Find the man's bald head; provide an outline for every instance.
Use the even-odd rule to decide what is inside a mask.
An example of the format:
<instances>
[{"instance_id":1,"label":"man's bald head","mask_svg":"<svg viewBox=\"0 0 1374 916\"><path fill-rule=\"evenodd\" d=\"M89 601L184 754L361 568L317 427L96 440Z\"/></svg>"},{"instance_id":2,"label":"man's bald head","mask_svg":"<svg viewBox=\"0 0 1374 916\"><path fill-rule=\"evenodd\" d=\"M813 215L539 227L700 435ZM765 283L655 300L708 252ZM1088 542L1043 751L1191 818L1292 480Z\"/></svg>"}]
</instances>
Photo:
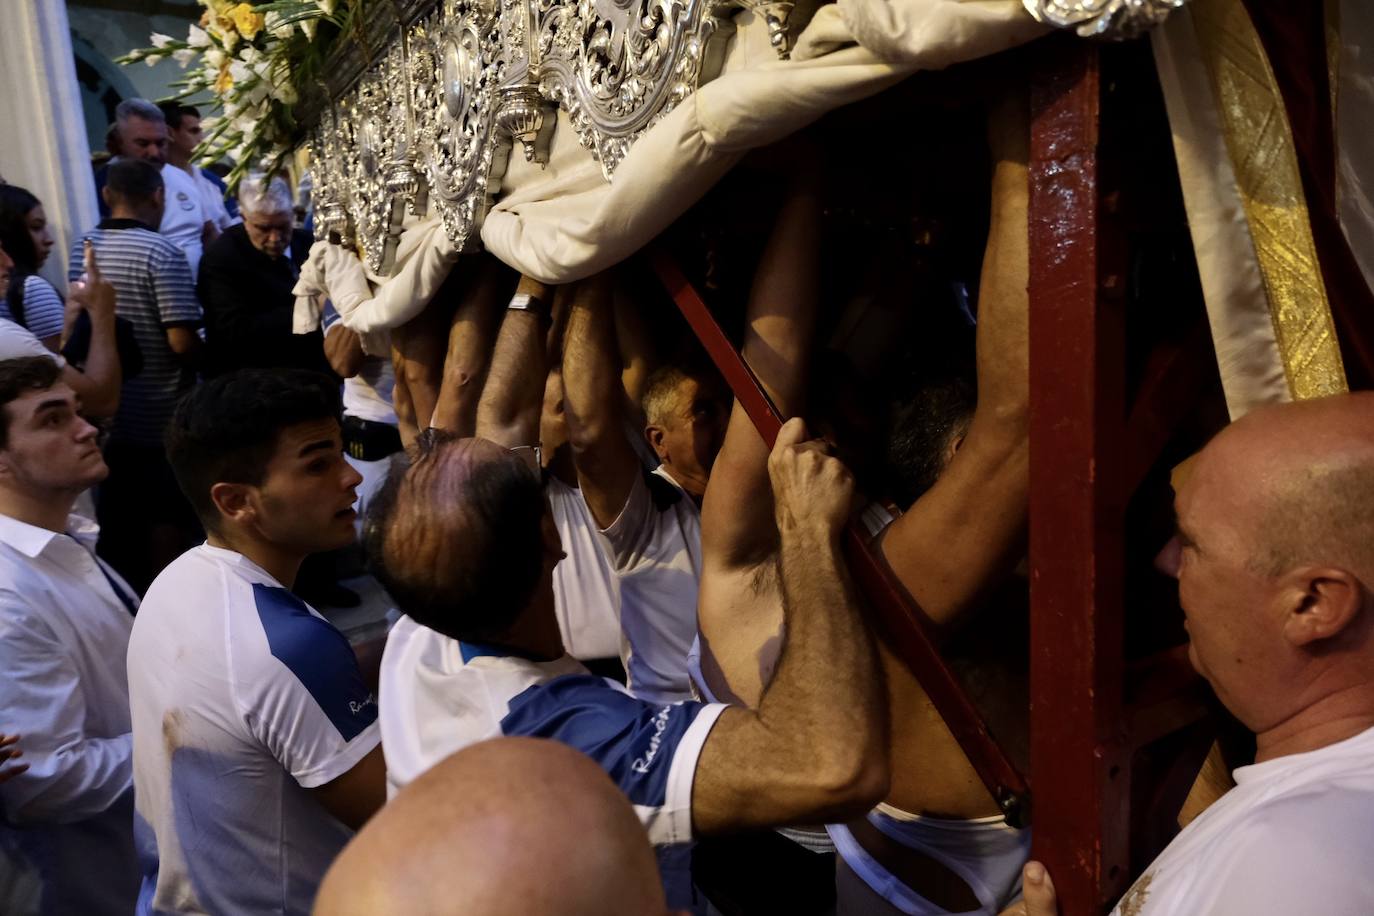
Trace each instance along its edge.
<instances>
[{"instance_id":1,"label":"man's bald head","mask_svg":"<svg viewBox=\"0 0 1374 916\"><path fill-rule=\"evenodd\" d=\"M1374 586L1374 391L1268 406L1256 410L1224 429L1202 452L1192 485L1205 488L1200 497L1229 517L1230 526L1248 532L1241 546L1255 571L1273 577L1298 565L1341 565Z\"/></svg>"},{"instance_id":2,"label":"man's bald head","mask_svg":"<svg viewBox=\"0 0 1374 916\"><path fill-rule=\"evenodd\" d=\"M626 799L592 760L560 743L510 737L484 742L459 751L410 784L355 837L327 873L315 905L316 916L530 916L663 916L666 907L654 857L643 828Z\"/></svg>"},{"instance_id":3,"label":"man's bald head","mask_svg":"<svg viewBox=\"0 0 1374 916\"><path fill-rule=\"evenodd\" d=\"M515 454L485 439L460 438L436 430L423 435L418 456L407 469L396 468L369 512L365 535L369 558L376 575L403 612L421 624L456 639L472 642L499 641L528 605L545 572L549 552L544 522L548 507L537 475Z\"/></svg>"},{"instance_id":4,"label":"man's bald head","mask_svg":"<svg viewBox=\"0 0 1374 916\"><path fill-rule=\"evenodd\" d=\"M1192 474L1179 490L1177 498L1178 535L1163 558L1178 579L1180 600L1188 618L1191 658L1228 708L1262 738L1265 732L1319 713L1332 691L1368 691L1374 712L1374 492L1374 392L1266 407L1230 425L1199 454Z\"/></svg>"}]
</instances>

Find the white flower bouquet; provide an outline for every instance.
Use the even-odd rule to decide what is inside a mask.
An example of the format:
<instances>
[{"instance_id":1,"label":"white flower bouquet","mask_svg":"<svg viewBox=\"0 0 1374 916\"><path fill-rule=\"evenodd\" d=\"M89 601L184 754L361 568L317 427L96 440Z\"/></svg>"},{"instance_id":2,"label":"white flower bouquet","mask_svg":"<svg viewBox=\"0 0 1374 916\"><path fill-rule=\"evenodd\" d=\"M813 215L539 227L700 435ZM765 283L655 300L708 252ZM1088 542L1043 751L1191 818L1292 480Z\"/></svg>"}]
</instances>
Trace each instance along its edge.
<instances>
[{"instance_id":1,"label":"white flower bouquet","mask_svg":"<svg viewBox=\"0 0 1374 916\"><path fill-rule=\"evenodd\" d=\"M231 0L198 0L205 10L198 25L191 25L185 41L155 32L151 37L152 47L136 50L118 60L125 65L143 60L150 66L170 56L189 72L173 84L180 92L173 98L195 103L203 93L210 93L218 114L204 119L205 137L197 155L206 164L229 156L235 164L228 181L234 188L245 173L256 170L275 171L283 165L301 139L295 109L304 93L319 84L327 54L339 36L351 29L365 0L278 0L256 3Z\"/></svg>"}]
</instances>

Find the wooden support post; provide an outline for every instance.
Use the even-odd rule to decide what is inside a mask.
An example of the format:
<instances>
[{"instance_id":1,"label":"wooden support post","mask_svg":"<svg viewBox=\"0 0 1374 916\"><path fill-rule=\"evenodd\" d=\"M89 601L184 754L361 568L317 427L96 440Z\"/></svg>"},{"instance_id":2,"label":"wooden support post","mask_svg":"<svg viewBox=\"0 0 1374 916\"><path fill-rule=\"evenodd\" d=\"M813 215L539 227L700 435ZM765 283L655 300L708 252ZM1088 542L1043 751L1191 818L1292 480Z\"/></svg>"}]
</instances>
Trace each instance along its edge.
<instances>
[{"instance_id":1,"label":"wooden support post","mask_svg":"<svg viewBox=\"0 0 1374 916\"><path fill-rule=\"evenodd\" d=\"M1063 916L1087 916L1101 912L1122 893L1129 879L1130 753L1123 730L1123 633L1124 501L1122 444L1124 429L1124 274L1111 263L1111 245L1103 246L1103 211L1098 158L1102 52L1093 44L1067 38L1044 41L1039 49L1031 99L1030 226L1031 526L1031 775L1035 790L1035 856L1047 865L1059 891Z\"/></svg>"}]
</instances>

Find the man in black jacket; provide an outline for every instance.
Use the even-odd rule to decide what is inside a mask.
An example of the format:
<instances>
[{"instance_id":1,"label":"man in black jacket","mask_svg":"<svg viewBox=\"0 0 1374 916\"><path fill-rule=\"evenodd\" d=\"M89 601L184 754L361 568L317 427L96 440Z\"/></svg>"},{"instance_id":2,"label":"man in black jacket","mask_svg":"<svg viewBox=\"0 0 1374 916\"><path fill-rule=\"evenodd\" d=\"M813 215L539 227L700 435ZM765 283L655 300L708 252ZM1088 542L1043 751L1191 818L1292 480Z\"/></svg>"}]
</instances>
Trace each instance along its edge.
<instances>
[{"instance_id":1,"label":"man in black jacket","mask_svg":"<svg viewBox=\"0 0 1374 916\"><path fill-rule=\"evenodd\" d=\"M244 223L229 228L205 250L196 289L205 312L207 354L202 369L207 378L242 368L302 368L333 375L324 355L320 331L298 335L292 333L293 289L300 267L308 255L311 241L307 233L294 229L294 210L290 193L283 179L246 178L238 191Z\"/></svg>"},{"instance_id":2,"label":"man in black jacket","mask_svg":"<svg viewBox=\"0 0 1374 916\"><path fill-rule=\"evenodd\" d=\"M201 373L208 378L245 368L313 370L338 380L325 355L321 331L293 334L294 286L302 264L308 256L311 240L307 232L294 229L294 206L285 180L256 175L245 178L237 191L243 223L229 227L207 248L201 261L197 289L205 314L206 352ZM343 558L335 552L311 556L302 568L294 590L314 606L349 607L358 605L360 596L336 583L336 569Z\"/></svg>"}]
</instances>

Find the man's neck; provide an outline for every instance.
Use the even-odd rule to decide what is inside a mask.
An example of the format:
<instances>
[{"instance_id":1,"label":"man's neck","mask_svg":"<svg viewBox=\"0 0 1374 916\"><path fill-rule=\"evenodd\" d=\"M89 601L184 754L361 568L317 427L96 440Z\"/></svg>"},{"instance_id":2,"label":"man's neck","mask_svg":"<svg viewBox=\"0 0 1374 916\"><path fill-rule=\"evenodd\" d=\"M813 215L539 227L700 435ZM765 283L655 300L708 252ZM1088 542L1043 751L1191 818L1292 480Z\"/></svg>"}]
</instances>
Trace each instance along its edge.
<instances>
[{"instance_id":1,"label":"man's neck","mask_svg":"<svg viewBox=\"0 0 1374 916\"><path fill-rule=\"evenodd\" d=\"M661 466L665 473L699 506L703 499L707 483L706 479L699 479L694 476L685 474L666 461L661 461Z\"/></svg>"},{"instance_id":2,"label":"man's neck","mask_svg":"<svg viewBox=\"0 0 1374 916\"><path fill-rule=\"evenodd\" d=\"M1257 734L1256 762L1260 763L1280 757L1313 751L1341 742L1374 727L1374 683L1362 682L1332 692L1276 725Z\"/></svg>"},{"instance_id":3,"label":"man's neck","mask_svg":"<svg viewBox=\"0 0 1374 916\"><path fill-rule=\"evenodd\" d=\"M167 162L194 177L189 155L183 155L178 151L169 147L167 157Z\"/></svg>"},{"instance_id":4,"label":"man's neck","mask_svg":"<svg viewBox=\"0 0 1374 916\"><path fill-rule=\"evenodd\" d=\"M207 532L207 543L215 547L239 553L263 569L279 583L288 589L293 587L305 555L283 550L277 546L240 532Z\"/></svg>"},{"instance_id":5,"label":"man's neck","mask_svg":"<svg viewBox=\"0 0 1374 916\"><path fill-rule=\"evenodd\" d=\"M0 513L18 521L59 533L65 533L67 519L79 494L65 491L21 492L0 488Z\"/></svg>"},{"instance_id":6,"label":"man's neck","mask_svg":"<svg viewBox=\"0 0 1374 916\"><path fill-rule=\"evenodd\" d=\"M118 220L130 220L138 222L151 227L155 227L157 221L149 219L150 214L129 207L119 206L111 209L110 218Z\"/></svg>"},{"instance_id":7,"label":"man's neck","mask_svg":"<svg viewBox=\"0 0 1374 916\"><path fill-rule=\"evenodd\" d=\"M510 648L517 649L533 658L541 660L552 660L562 657L566 651L558 625L554 605L552 589L540 587L536 592L529 605L507 632L502 642Z\"/></svg>"}]
</instances>

